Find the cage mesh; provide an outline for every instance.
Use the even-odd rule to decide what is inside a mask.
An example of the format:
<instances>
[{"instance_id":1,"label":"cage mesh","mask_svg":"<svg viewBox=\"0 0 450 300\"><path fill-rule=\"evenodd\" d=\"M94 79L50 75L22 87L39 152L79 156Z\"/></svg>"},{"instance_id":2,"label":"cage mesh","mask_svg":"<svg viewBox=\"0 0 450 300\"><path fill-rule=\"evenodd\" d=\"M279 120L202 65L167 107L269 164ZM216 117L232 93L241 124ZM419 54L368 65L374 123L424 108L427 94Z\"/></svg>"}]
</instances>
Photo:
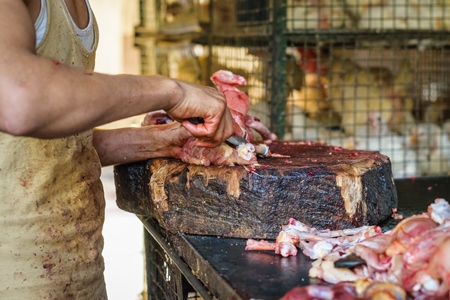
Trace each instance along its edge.
<instances>
[{"instance_id":1,"label":"cage mesh","mask_svg":"<svg viewBox=\"0 0 450 300\"><path fill-rule=\"evenodd\" d=\"M201 300L202 298L192 287L180 271L167 254L159 245L153 237L145 230L144 239L146 251L145 253L146 267L146 279L147 283L146 288L146 299L151 300L164 300L168 299L175 300Z\"/></svg>"},{"instance_id":2,"label":"cage mesh","mask_svg":"<svg viewBox=\"0 0 450 300\"><path fill-rule=\"evenodd\" d=\"M373 42L360 40L351 45L329 44L323 47L312 47L296 44L289 50L296 58L289 61L295 66L299 65L303 72L300 89L290 88L288 98L289 119L286 123L287 139L308 139L327 143L351 149L376 150L388 156L391 160L394 177L399 178L415 176L443 175L448 173L449 145L448 119L449 115L448 80L449 72L448 49L439 45L420 46L421 41L416 41L414 46L409 39L391 40L387 48L384 42L380 44Z\"/></svg>"},{"instance_id":3,"label":"cage mesh","mask_svg":"<svg viewBox=\"0 0 450 300\"><path fill-rule=\"evenodd\" d=\"M316 31L320 30L341 29L349 31L362 30L372 30L376 31L385 30L419 30L440 31L450 29L449 8L450 2L447 1L429 0L315 0L287 0L287 29L291 31L301 30L299 31L309 30Z\"/></svg>"},{"instance_id":4,"label":"cage mesh","mask_svg":"<svg viewBox=\"0 0 450 300\"><path fill-rule=\"evenodd\" d=\"M259 118L284 140L313 140L356 150L377 150L391 159L395 178L422 176L448 175L450 151L450 91L449 87L450 67L450 1L444 0L259 0L235 0L149 1L141 0L147 12L152 5L160 11L158 33L172 32L176 26L201 33L197 36L185 35L177 40L155 34L155 47L143 47L143 66L151 66L154 61L156 73L193 82L210 85L210 74L222 68L247 77L248 85L242 88L249 96L251 103L250 114ZM148 39L141 36L140 46Z\"/></svg>"}]
</instances>

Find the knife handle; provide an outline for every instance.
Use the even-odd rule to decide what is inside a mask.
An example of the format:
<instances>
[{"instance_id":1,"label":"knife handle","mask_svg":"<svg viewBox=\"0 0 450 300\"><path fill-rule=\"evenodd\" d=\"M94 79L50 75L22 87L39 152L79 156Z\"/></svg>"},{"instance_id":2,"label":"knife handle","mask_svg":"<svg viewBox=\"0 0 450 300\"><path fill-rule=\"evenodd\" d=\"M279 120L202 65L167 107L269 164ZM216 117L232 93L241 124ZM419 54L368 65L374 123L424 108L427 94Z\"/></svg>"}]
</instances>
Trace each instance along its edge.
<instances>
[{"instance_id":1,"label":"knife handle","mask_svg":"<svg viewBox=\"0 0 450 300\"><path fill-rule=\"evenodd\" d=\"M204 119L200 117L193 117L191 118L190 118L187 120L191 123L195 125L199 124L203 124L204 123Z\"/></svg>"}]
</instances>

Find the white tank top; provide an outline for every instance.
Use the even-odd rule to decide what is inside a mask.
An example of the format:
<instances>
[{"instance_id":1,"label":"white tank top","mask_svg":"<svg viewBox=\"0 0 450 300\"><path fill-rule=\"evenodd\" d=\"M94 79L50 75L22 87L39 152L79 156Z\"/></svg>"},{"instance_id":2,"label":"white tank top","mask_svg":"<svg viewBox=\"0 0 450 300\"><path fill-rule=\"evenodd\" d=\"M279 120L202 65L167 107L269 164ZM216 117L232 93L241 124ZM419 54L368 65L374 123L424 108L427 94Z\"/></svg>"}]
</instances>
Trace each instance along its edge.
<instances>
[{"instance_id":1,"label":"white tank top","mask_svg":"<svg viewBox=\"0 0 450 300\"><path fill-rule=\"evenodd\" d=\"M89 16L89 20L88 24L85 29L80 29L71 18L72 24L77 34L80 39L86 50L91 51L93 47L94 43L94 33L92 13L88 0L85 0L88 11ZM39 15L34 24L36 32L36 47L40 44L44 37L47 29L48 12L47 7L46 0L41 0L41 7ZM61 0L66 8L64 0Z\"/></svg>"}]
</instances>

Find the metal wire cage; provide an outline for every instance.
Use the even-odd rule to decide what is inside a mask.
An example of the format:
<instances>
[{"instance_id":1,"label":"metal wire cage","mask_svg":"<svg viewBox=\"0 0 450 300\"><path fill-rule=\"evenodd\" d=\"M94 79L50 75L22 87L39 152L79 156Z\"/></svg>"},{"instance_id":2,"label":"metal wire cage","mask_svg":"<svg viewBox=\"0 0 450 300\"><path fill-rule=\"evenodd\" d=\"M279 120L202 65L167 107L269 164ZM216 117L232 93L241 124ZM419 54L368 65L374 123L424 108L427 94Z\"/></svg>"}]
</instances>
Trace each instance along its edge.
<instances>
[{"instance_id":1,"label":"metal wire cage","mask_svg":"<svg viewBox=\"0 0 450 300\"><path fill-rule=\"evenodd\" d=\"M163 250L149 234L145 231L146 264L147 295L148 299L183 299L182 276L180 272L173 264L167 256L167 255Z\"/></svg>"},{"instance_id":2,"label":"metal wire cage","mask_svg":"<svg viewBox=\"0 0 450 300\"><path fill-rule=\"evenodd\" d=\"M287 0L286 6L287 28L290 31L312 31L336 29L340 29L344 31L354 31L409 30L441 31L450 29L450 17L449 2L445 0L341 0Z\"/></svg>"},{"instance_id":3,"label":"metal wire cage","mask_svg":"<svg viewBox=\"0 0 450 300\"><path fill-rule=\"evenodd\" d=\"M145 48L143 65L157 73L202 84L211 84L209 77L218 69L226 69L247 78L248 85L241 88L249 95L251 103L250 114L258 117L282 139L312 140L357 150L377 150L390 157L395 178L422 176L447 175L449 171L450 143L450 93L449 86L450 2L445 0L290 0L272 1L235 0L225 1L212 0L180 1L170 0L142 1L148 13L149 2L154 2L155 12L160 8L155 20L167 20L168 6L182 8L174 18L195 25L194 35L168 36L161 21L154 31L154 47L143 46L151 38L142 34L145 24L138 29L137 44Z\"/></svg>"},{"instance_id":4,"label":"metal wire cage","mask_svg":"<svg viewBox=\"0 0 450 300\"><path fill-rule=\"evenodd\" d=\"M375 150L387 155L391 160L394 178L447 174L449 148L448 137L447 82L449 74L448 65L448 49L429 46L420 50L397 39L390 41L389 47L378 44L359 42L349 48L334 44L323 47L296 47L290 50L298 55L300 51L304 60L300 64L304 71L301 89L290 89L287 106L291 110L286 124L287 138L294 139L308 139L352 149Z\"/></svg>"},{"instance_id":5,"label":"metal wire cage","mask_svg":"<svg viewBox=\"0 0 450 300\"><path fill-rule=\"evenodd\" d=\"M249 114L257 117L283 140L310 140L354 150L354 156L361 150L374 150L390 157L394 179L429 176L447 176L450 171L450 0L173 0L141 0L141 23L136 29L136 43L141 49L142 74L159 74L200 84L211 85L210 77L216 70L226 69L247 78L247 85L239 88L248 94L251 103ZM149 284L154 298L180 299L185 296L181 276L161 249L148 244L153 254L147 262L150 277Z\"/></svg>"},{"instance_id":6,"label":"metal wire cage","mask_svg":"<svg viewBox=\"0 0 450 300\"><path fill-rule=\"evenodd\" d=\"M381 1L347 0L302 1L288 0L286 4L286 27L283 31L287 37L287 78L293 69L300 68L303 76L296 80L301 83L301 88L289 88L286 108L288 112L285 125L286 139L309 139L356 150L377 150L391 159L394 178L449 175L450 148L448 80L450 73L448 57L449 33L450 28L448 23L449 5L446 1L385 0Z\"/></svg>"},{"instance_id":7,"label":"metal wire cage","mask_svg":"<svg viewBox=\"0 0 450 300\"><path fill-rule=\"evenodd\" d=\"M144 234L144 239L146 251L145 259L146 261L146 276L147 286L145 299L152 299L157 300L162 299L185 300L201 300L202 298L198 295L177 266L170 258L167 253L152 236L149 232L145 231Z\"/></svg>"}]
</instances>

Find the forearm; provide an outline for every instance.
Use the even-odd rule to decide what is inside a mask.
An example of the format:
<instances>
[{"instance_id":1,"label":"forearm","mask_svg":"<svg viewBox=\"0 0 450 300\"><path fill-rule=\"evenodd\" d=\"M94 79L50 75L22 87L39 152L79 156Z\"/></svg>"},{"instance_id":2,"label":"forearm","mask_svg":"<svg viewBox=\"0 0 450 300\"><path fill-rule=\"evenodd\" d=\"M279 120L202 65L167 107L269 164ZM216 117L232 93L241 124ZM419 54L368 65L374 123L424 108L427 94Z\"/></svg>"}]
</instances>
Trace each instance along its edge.
<instances>
[{"instance_id":1,"label":"forearm","mask_svg":"<svg viewBox=\"0 0 450 300\"><path fill-rule=\"evenodd\" d=\"M6 28L0 31L0 92L0 131L17 136L29 136L39 138L57 138L72 135L116 120L157 110L163 109L175 120L179 122L193 134L200 139L199 143L208 147L217 146L232 134L234 130L231 113L227 108L224 95L213 88L197 85L158 76L109 75L86 71L82 69L64 65L54 60L36 55L35 50L36 33L27 8L23 1L11 0L1 0L0 5L0 28ZM204 123L194 125L187 120L192 117L203 117Z\"/></svg>"},{"instance_id":2,"label":"forearm","mask_svg":"<svg viewBox=\"0 0 450 300\"><path fill-rule=\"evenodd\" d=\"M109 122L154 110L171 108L175 102L183 97L183 92L178 83L165 77L155 76L108 75L90 72L82 69L65 66L43 58L38 61L34 58L33 63L29 62L33 69L28 70L29 76L24 76L20 84L12 84L9 88L10 93L0 96L1 117L0 130L8 132L42 138L52 138L65 136L84 131ZM40 76L32 76L35 71ZM18 105L10 105L14 102Z\"/></svg>"},{"instance_id":3,"label":"forearm","mask_svg":"<svg viewBox=\"0 0 450 300\"><path fill-rule=\"evenodd\" d=\"M178 124L169 124L165 125L160 125L134 128L134 127L109 130L95 129L93 137L93 143L103 166L134 162L152 158L165 157L178 158L181 148L188 139L192 137L183 127Z\"/></svg>"}]
</instances>

